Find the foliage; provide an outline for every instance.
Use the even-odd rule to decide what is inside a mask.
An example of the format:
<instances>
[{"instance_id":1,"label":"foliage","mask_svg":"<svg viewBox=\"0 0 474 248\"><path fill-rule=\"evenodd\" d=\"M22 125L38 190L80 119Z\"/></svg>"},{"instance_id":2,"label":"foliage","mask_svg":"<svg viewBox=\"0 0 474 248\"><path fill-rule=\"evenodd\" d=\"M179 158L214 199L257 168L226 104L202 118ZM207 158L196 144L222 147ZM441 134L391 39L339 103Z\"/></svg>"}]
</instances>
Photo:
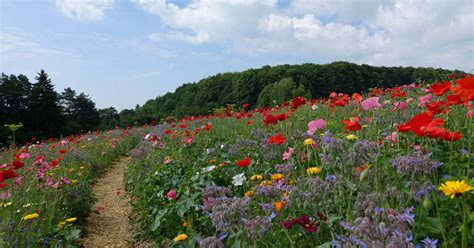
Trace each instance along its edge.
<instances>
[{"instance_id":1,"label":"foliage","mask_svg":"<svg viewBox=\"0 0 474 248\"><path fill-rule=\"evenodd\" d=\"M472 211L474 206L473 187L473 169L474 149L472 138L474 133L472 101L474 94L467 82L461 88L461 76L452 75L453 79L433 85L414 84L385 89L373 87L368 94L331 94L328 98L308 100L298 97L285 104L246 111L228 108L214 114L166 121L160 125L144 127L141 144L132 151L133 160L127 171L126 184L134 199L135 220L141 238L154 240L157 246L166 247L411 247L437 244L442 247L472 247L474 240Z\"/></svg>"}]
</instances>

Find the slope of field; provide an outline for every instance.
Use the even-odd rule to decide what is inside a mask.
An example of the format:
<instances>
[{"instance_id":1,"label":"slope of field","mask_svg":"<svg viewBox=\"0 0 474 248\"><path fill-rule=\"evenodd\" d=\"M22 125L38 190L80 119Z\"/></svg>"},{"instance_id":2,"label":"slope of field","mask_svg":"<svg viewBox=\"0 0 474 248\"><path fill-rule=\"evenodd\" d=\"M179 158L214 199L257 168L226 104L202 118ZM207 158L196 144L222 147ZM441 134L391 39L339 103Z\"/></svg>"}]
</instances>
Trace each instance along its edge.
<instances>
[{"instance_id":1,"label":"slope of field","mask_svg":"<svg viewBox=\"0 0 474 248\"><path fill-rule=\"evenodd\" d=\"M474 76L428 85L408 85L386 89L372 89L368 95L332 93L329 98L310 101L301 97L272 108L245 110L248 105L235 109L227 108L223 113L204 117L192 117L143 129L143 139L140 145L132 151L133 162L129 166L126 183L134 198L135 222L142 238L155 240L157 245L166 247L408 247L438 245L445 247L473 247L474 237L472 214L474 201L473 193L473 107L469 103L474 97Z\"/></svg>"}]
</instances>

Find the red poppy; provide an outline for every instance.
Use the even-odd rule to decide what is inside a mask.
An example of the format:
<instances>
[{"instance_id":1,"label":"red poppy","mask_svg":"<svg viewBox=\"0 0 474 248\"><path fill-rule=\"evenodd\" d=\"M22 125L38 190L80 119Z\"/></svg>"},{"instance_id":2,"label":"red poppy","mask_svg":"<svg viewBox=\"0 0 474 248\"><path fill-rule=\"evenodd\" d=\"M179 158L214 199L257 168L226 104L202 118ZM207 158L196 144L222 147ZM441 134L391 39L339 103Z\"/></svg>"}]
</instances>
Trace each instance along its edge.
<instances>
[{"instance_id":1,"label":"red poppy","mask_svg":"<svg viewBox=\"0 0 474 248\"><path fill-rule=\"evenodd\" d=\"M296 109L305 104L306 104L306 99L300 96L297 97L293 99L292 98L291 105L292 109Z\"/></svg>"},{"instance_id":2,"label":"red poppy","mask_svg":"<svg viewBox=\"0 0 474 248\"><path fill-rule=\"evenodd\" d=\"M183 123L181 123L180 125L179 123L179 128L183 128L183 129L187 127L187 125Z\"/></svg>"},{"instance_id":3,"label":"red poppy","mask_svg":"<svg viewBox=\"0 0 474 248\"><path fill-rule=\"evenodd\" d=\"M64 149L62 149L60 150L59 151L60 154L65 154L66 152L66 150Z\"/></svg>"},{"instance_id":4,"label":"red poppy","mask_svg":"<svg viewBox=\"0 0 474 248\"><path fill-rule=\"evenodd\" d=\"M457 131L453 132L445 132L441 138L446 141L450 141L455 142L464 137L464 136Z\"/></svg>"},{"instance_id":5,"label":"red poppy","mask_svg":"<svg viewBox=\"0 0 474 248\"><path fill-rule=\"evenodd\" d=\"M456 79L457 86L452 88L453 93L454 92L461 97L464 98L464 102L467 102L471 100L474 100L474 76L470 76L460 79Z\"/></svg>"},{"instance_id":6,"label":"red poppy","mask_svg":"<svg viewBox=\"0 0 474 248\"><path fill-rule=\"evenodd\" d=\"M450 95L446 97L449 106L452 105L458 105L463 103L462 99L459 95L453 94L454 95Z\"/></svg>"},{"instance_id":7,"label":"red poppy","mask_svg":"<svg viewBox=\"0 0 474 248\"><path fill-rule=\"evenodd\" d=\"M241 160L237 160L236 162L236 165L240 167L246 167L250 165L251 163L251 159L247 157Z\"/></svg>"},{"instance_id":8,"label":"red poppy","mask_svg":"<svg viewBox=\"0 0 474 248\"><path fill-rule=\"evenodd\" d=\"M267 114L264 118L264 125L267 126L270 124L276 125L278 121L274 115L270 114L268 116Z\"/></svg>"},{"instance_id":9,"label":"red poppy","mask_svg":"<svg viewBox=\"0 0 474 248\"><path fill-rule=\"evenodd\" d=\"M400 87L396 87L392 89L391 94L391 98L393 99L397 97L404 98L408 95L400 89L402 88Z\"/></svg>"},{"instance_id":10,"label":"red poppy","mask_svg":"<svg viewBox=\"0 0 474 248\"><path fill-rule=\"evenodd\" d=\"M212 126L210 125L206 125L203 127L204 128L202 129L207 131L211 130Z\"/></svg>"},{"instance_id":11,"label":"red poppy","mask_svg":"<svg viewBox=\"0 0 474 248\"><path fill-rule=\"evenodd\" d=\"M173 132L171 130L167 129L166 131L165 129L165 134L171 134Z\"/></svg>"},{"instance_id":12,"label":"red poppy","mask_svg":"<svg viewBox=\"0 0 474 248\"><path fill-rule=\"evenodd\" d=\"M362 101L363 99L362 95L361 95L358 93L354 93L351 98L352 98L353 101L358 102Z\"/></svg>"},{"instance_id":13,"label":"red poppy","mask_svg":"<svg viewBox=\"0 0 474 248\"><path fill-rule=\"evenodd\" d=\"M433 84L430 88L430 92L437 96L439 96L443 95L451 89L451 83L448 81L443 83L439 83Z\"/></svg>"},{"instance_id":14,"label":"red poppy","mask_svg":"<svg viewBox=\"0 0 474 248\"><path fill-rule=\"evenodd\" d=\"M0 172L2 175L3 179L5 179L14 178L18 176L18 174L12 170L5 170Z\"/></svg>"},{"instance_id":15,"label":"red poppy","mask_svg":"<svg viewBox=\"0 0 474 248\"><path fill-rule=\"evenodd\" d=\"M359 121L343 120L342 119L342 123L346 124L345 125L345 130L357 131L361 129L363 127L357 122Z\"/></svg>"},{"instance_id":16,"label":"red poppy","mask_svg":"<svg viewBox=\"0 0 474 248\"><path fill-rule=\"evenodd\" d=\"M285 143L286 139L286 138L281 135L283 134L279 134L275 136L271 136L267 138L269 139L267 140L269 144L276 144L280 145L284 143Z\"/></svg>"},{"instance_id":17,"label":"red poppy","mask_svg":"<svg viewBox=\"0 0 474 248\"><path fill-rule=\"evenodd\" d=\"M280 114L279 114L274 117L279 121L284 121L288 118L287 117L284 113Z\"/></svg>"},{"instance_id":18,"label":"red poppy","mask_svg":"<svg viewBox=\"0 0 474 248\"><path fill-rule=\"evenodd\" d=\"M249 108L250 104L246 103L244 104L243 105L244 110L245 109Z\"/></svg>"},{"instance_id":19,"label":"red poppy","mask_svg":"<svg viewBox=\"0 0 474 248\"><path fill-rule=\"evenodd\" d=\"M398 130L401 132L405 132L412 131L416 136L421 137L427 136L431 138L435 138L443 136L445 129L442 127L445 121L441 118L434 119L433 121L434 113L429 111L422 113L415 116L409 121L406 123L398 126Z\"/></svg>"},{"instance_id":20,"label":"red poppy","mask_svg":"<svg viewBox=\"0 0 474 248\"><path fill-rule=\"evenodd\" d=\"M16 170L24 166L24 162L20 161L22 160L17 159L12 162L12 166L14 169L15 170Z\"/></svg>"}]
</instances>

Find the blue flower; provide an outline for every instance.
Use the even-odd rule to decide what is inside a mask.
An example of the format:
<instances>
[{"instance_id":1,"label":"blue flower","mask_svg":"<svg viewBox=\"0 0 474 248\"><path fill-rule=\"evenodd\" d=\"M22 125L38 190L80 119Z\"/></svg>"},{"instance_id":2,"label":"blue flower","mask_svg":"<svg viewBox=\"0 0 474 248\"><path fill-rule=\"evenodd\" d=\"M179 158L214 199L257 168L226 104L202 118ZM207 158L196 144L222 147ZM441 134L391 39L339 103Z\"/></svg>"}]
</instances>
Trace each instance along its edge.
<instances>
[{"instance_id":1,"label":"blue flower","mask_svg":"<svg viewBox=\"0 0 474 248\"><path fill-rule=\"evenodd\" d=\"M425 248L436 248L437 246L438 240L436 239L431 239L431 238L427 236L424 240L421 240L421 244L422 242L425 246Z\"/></svg>"}]
</instances>

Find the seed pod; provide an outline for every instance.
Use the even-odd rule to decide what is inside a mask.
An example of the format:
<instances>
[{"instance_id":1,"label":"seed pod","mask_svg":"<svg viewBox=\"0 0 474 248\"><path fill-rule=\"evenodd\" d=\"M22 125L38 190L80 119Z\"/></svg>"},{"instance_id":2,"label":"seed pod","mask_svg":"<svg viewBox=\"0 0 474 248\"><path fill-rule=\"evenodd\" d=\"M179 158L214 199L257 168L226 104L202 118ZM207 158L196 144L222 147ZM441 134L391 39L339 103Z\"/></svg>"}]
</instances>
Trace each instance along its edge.
<instances>
[{"instance_id":1,"label":"seed pod","mask_svg":"<svg viewBox=\"0 0 474 248\"><path fill-rule=\"evenodd\" d=\"M366 169L362 171L360 175L360 181L362 181L366 178L367 178L369 170L370 169Z\"/></svg>"}]
</instances>

